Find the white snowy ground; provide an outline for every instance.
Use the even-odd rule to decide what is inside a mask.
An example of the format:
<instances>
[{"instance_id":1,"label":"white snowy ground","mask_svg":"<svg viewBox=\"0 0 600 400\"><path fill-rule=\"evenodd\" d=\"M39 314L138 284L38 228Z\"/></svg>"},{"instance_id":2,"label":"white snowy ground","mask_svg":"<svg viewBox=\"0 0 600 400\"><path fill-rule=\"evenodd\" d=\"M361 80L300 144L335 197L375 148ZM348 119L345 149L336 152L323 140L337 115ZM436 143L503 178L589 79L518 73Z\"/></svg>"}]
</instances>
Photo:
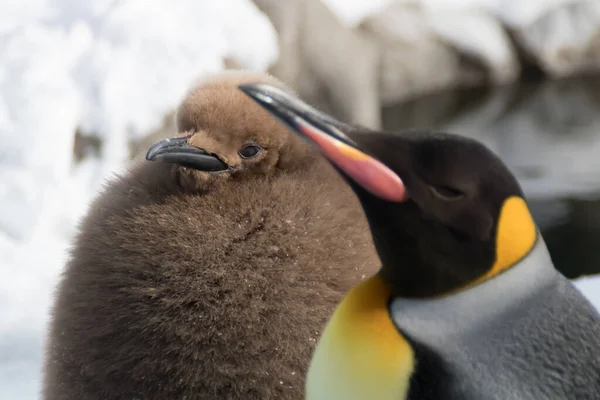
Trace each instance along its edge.
<instances>
[{"instance_id":1,"label":"white snowy ground","mask_svg":"<svg viewBox=\"0 0 600 400\"><path fill-rule=\"evenodd\" d=\"M275 32L268 21L249 0L173 0L167 1L105 0L86 2L75 0L3 0L0 4L0 275L0 399L28 400L37 398L43 338L52 291L64 262L66 249L76 222L85 211L88 202L104 179L120 169L126 156L126 139L146 133L159 125L164 114L175 106L193 81L205 74L223 69L223 60L229 57L245 68L265 70L278 54ZM91 158L76 166L72 155L74 132L79 126L85 132L105 138L101 159ZM339 15L353 23L388 1L384 0L325 0L333 5ZM583 281L580 286L593 295L589 281ZM501 0L486 0L490 8ZM451 0L456 4L468 4L466 0ZM484 4L484 0L469 3Z\"/></svg>"},{"instance_id":2,"label":"white snowy ground","mask_svg":"<svg viewBox=\"0 0 600 400\"><path fill-rule=\"evenodd\" d=\"M595 308L600 308L600 276L589 277L581 278L575 281L577 288L597 307Z\"/></svg>"},{"instance_id":3,"label":"white snowy ground","mask_svg":"<svg viewBox=\"0 0 600 400\"><path fill-rule=\"evenodd\" d=\"M65 259L65 250L76 222L103 179L121 168L127 153L127 138L147 133L161 123L163 115L175 106L192 83L204 74L222 70L224 59L232 59L247 69L265 70L278 56L276 33L267 18L248 0L171 0L167 1L105 0L2 0L0 7L0 277L0 399L12 400L37 398L43 337L52 290ZM105 141L101 160L91 158L76 167L73 161L74 131L78 128L103 137Z\"/></svg>"}]
</instances>

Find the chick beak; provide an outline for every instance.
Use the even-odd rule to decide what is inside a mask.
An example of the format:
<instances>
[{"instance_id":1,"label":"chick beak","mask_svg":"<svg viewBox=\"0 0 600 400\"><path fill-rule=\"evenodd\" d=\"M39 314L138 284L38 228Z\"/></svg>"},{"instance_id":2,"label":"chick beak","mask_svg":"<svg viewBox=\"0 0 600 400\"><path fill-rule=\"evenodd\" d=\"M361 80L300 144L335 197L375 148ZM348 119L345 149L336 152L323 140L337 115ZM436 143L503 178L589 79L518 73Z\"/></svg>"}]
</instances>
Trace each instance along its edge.
<instances>
[{"instance_id":1,"label":"chick beak","mask_svg":"<svg viewBox=\"0 0 600 400\"><path fill-rule=\"evenodd\" d=\"M167 163L173 163L201 171L212 172L217 172L224 171L229 169L229 165L220 159L215 155L209 153L203 149L190 145L187 137L169 138L156 143L151 146L146 155L146 160Z\"/></svg>"},{"instance_id":2,"label":"chick beak","mask_svg":"<svg viewBox=\"0 0 600 400\"><path fill-rule=\"evenodd\" d=\"M362 151L356 144L335 126L336 120L312 107L299 99L280 89L268 84L259 83L239 85L239 88L247 95L289 127L293 131L316 145L328 160L344 174L370 193L385 200L395 202L405 202L408 198L405 186L398 175L378 160Z\"/></svg>"}]
</instances>

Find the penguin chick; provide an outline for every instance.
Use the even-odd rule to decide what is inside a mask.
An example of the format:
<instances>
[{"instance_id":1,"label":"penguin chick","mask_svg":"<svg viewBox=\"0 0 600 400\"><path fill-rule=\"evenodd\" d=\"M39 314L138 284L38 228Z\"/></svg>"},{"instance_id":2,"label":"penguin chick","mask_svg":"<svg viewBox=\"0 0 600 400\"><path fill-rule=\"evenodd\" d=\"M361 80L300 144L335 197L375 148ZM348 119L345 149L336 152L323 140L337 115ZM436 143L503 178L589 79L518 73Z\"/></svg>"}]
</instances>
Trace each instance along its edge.
<instances>
[{"instance_id":1,"label":"penguin chick","mask_svg":"<svg viewBox=\"0 0 600 400\"><path fill-rule=\"evenodd\" d=\"M337 308L320 338L307 375L307 400L345 400L514 399L600 399L600 315L580 292L554 268L543 240L532 218L520 186L503 162L479 142L448 133L418 132L399 134L372 131L338 122L320 113L290 94L269 84L241 85L242 90L300 135L315 144L352 187L364 209L382 265L378 273L351 290Z\"/></svg>"},{"instance_id":2,"label":"penguin chick","mask_svg":"<svg viewBox=\"0 0 600 400\"><path fill-rule=\"evenodd\" d=\"M286 170L290 168L297 168L304 162L309 162L314 158L314 154L302 140L292 140L284 134L268 134L268 132L281 132L281 127L271 118L264 118L266 114L248 102L242 93L235 89L235 84L261 79L291 92L289 88L269 75L239 71L227 71L219 74L209 76L200 81L198 85L189 92L178 109L175 117L179 136L162 141L152 146L146 155L148 160L171 162L187 167L175 169L181 186L192 191L206 190L213 182L224 179L237 178L250 174L267 174L274 170Z\"/></svg>"},{"instance_id":3,"label":"penguin chick","mask_svg":"<svg viewBox=\"0 0 600 400\"><path fill-rule=\"evenodd\" d=\"M191 91L178 109L177 122L181 135L155 143L147 153L148 160L140 160L124 175L110 182L92 205L80 227L53 306L44 371L43 399L302 399L304 390L304 379L318 335L344 293L363 278L376 272L377 257L360 204L339 175L311 146L289 132L236 87L242 83L256 80L273 83L275 79L261 75L232 72L213 76Z\"/></svg>"}]
</instances>

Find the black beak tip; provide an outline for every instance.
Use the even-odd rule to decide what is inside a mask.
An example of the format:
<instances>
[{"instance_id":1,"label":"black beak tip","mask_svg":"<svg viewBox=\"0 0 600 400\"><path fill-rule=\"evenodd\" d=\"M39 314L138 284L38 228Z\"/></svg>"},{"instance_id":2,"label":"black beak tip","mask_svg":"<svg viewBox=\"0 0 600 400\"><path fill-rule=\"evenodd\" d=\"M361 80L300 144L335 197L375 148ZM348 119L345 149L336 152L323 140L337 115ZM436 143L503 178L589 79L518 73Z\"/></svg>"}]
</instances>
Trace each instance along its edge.
<instances>
[{"instance_id":1,"label":"black beak tip","mask_svg":"<svg viewBox=\"0 0 600 400\"><path fill-rule=\"evenodd\" d=\"M207 153L205 150L188 144L188 138L183 137L165 139L152 145L147 152L145 157L147 161L151 161L177 164L198 170L208 172L218 172L225 171L230 169L229 165L216 155Z\"/></svg>"},{"instance_id":2,"label":"black beak tip","mask_svg":"<svg viewBox=\"0 0 600 400\"><path fill-rule=\"evenodd\" d=\"M145 159L148 161L154 161L155 155L154 156L153 152L151 147L146 154L145 157Z\"/></svg>"},{"instance_id":3,"label":"black beak tip","mask_svg":"<svg viewBox=\"0 0 600 400\"><path fill-rule=\"evenodd\" d=\"M187 138L183 137L177 137L175 138L169 138L165 139L153 144L148 150L146 154L146 160L151 161L161 161L162 158L170 153L175 153L184 150L189 147L187 142ZM198 152L202 152L204 153L201 149L197 149Z\"/></svg>"},{"instance_id":4,"label":"black beak tip","mask_svg":"<svg viewBox=\"0 0 600 400\"><path fill-rule=\"evenodd\" d=\"M157 158L165 147L167 140L163 140L153 144L148 150L145 157L147 161L157 161Z\"/></svg>"},{"instance_id":5,"label":"black beak tip","mask_svg":"<svg viewBox=\"0 0 600 400\"><path fill-rule=\"evenodd\" d=\"M150 147L145 156L145 159L148 161L154 161L156 156L156 149L158 142Z\"/></svg>"}]
</instances>

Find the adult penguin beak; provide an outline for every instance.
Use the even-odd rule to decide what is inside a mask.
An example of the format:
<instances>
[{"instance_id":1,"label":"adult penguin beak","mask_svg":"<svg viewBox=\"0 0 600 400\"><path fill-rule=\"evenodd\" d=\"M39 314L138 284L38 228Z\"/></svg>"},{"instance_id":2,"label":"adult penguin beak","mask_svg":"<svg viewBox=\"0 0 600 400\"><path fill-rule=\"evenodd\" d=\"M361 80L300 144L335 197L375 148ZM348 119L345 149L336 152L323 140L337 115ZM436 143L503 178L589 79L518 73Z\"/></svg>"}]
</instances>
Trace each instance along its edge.
<instances>
[{"instance_id":1,"label":"adult penguin beak","mask_svg":"<svg viewBox=\"0 0 600 400\"><path fill-rule=\"evenodd\" d=\"M188 143L188 138L184 137L178 138L169 138L156 143L151 146L146 155L146 160L167 163L173 163L201 171L212 172L217 172L224 171L229 169L229 165L220 159L217 155L211 154L203 149L193 146Z\"/></svg>"},{"instance_id":2,"label":"adult penguin beak","mask_svg":"<svg viewBox=\"0 0 600 400\"><path fill-rule=\"evenodd\" d=\"M317 110L296 97L274 86L262 83L240 85L239 89L276 117L296 133L316 145L328 160L350 179L372 194L382 199L393 202L404 202L408 198L404 184L398 175L378 160L362 151L359 146L335 126L341 124L331 117Z\"/></svg>"}]
</instances>

